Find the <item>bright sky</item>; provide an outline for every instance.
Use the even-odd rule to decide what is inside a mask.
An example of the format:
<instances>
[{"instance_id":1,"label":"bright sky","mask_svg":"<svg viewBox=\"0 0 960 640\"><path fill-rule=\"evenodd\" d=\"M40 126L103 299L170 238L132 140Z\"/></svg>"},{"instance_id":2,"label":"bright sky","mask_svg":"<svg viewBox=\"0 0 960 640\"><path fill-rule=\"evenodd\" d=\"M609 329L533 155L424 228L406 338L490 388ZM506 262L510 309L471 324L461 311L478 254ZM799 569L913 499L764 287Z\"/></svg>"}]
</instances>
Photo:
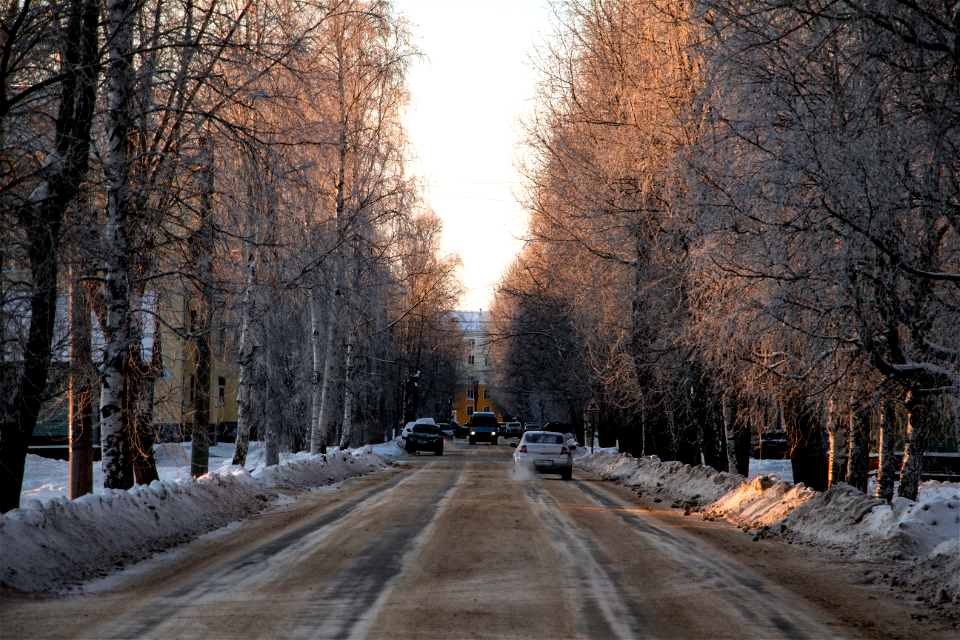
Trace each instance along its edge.
<instances>
[{"instance_id":1,"label":"bright sky","mask_svg":"<svg viewBox=\"0 0 960 640\"><path fill-rule=\"evenodd\" d=\"M421 160L420 172L430 179L430 205L445 220L444 241L447 251L458 251L464 262L466 294L460 306L464 309L490 308L492 288L521 245L516 239L525 231L525 215L511 195L510 186L518 184L519 176L513 167L516 120L532 91L534 79L527 59L538 33L547 31L550 13L542 0L396 0L395 6L412 21L417 44L429 59L413 69L410 84L416 104L407 119L408 132Z\"/></svg>"}]
</instances>

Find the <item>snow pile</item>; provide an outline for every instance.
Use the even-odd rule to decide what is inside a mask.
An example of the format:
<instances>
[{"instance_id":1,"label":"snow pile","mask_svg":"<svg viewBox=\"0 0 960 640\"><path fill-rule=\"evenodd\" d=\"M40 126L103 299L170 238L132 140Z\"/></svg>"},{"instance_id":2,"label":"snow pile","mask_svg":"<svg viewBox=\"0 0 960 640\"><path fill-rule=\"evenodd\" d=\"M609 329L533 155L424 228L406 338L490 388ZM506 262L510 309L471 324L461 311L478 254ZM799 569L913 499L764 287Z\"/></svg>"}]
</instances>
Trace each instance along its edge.
<instances>
[{"instance_id":1,"label":"snow pile","mask_svg":"<svg viewBox=\"0 0 960 640\"><path fill-rule=\"evenodd\" d=\"M935 481L927 481L921 485L920 501L916 502L903 498L894 498L890 504L864 494L853 487L840 483L821 493L815 492L812 498L794 510L779 523L786 539L808 544L826 545L841 554L863 557L875 557L884 556L894 558L926 556L942 543L960 536L960 483L942 483Z\"/></svg>"},{"instance_id":2,"label":"snow pile","mask_svg":"<svg viewBox=\"0 0 960 640\"><path fill-rule=\"evenodd\" d=\"M27 497L22 500L23 507L0 515L0 584L20 591L40 591L61 589L135 562L262 510L277 495L272 489L281 487L298 489L332 483L386 466L382 458L371 451L337 452L326 456L292 455L282 465L270 467L258 466L252 474L242 467L226 465L194 480L190 477L156 480L148 486L138 485L127 491L103 489L75 500L59 497L43 500Z\"/></svg>"},{"instance_id":3,"label":"snow pile","mask_svg":"<svg viewBox=\"0 0 960 640\"><path fill-rule=\"evenodd\" d=\"M401 443L402 438L398 436L392 440L386 443L375 445L367 445L364 449L370 447L371 451L381 456L390 457L394 457L409 456Z\"/></svg>"},{"instance_id":4,"label":"snow pile","mask_svg":"<svg viewBox=\"0 0 960 640\"><path fill-rule=\"evenodd\" d=\"M602 453L582 456L576 462L578 467L597 473L606 479L671 497L676 505L699 510L708 518L722 518L757 531L759 537L778 535L792 542L825 547L842 554L866 558L900 559L909 556L924 557L939 548L941 556L956 552L956 548L942 545L960 537L960 483L923 482L918 503L898 497L890 504L866 495L847 485L839 484L822 493L766 475L749 481L738 475L720 472L708 467L691 467L675 461L662 463L655 457L637 459L625 454ZM950 564L944 560L938 566Z\"/></svg>"},{"instance_id":5,"label":"snow pile","mask_svg":"<svg viewBox=\"0 0 960 640\"><path fill-rule=\"evenodd\" d=\"M655 455L637 459L627 454L617 454L609 449L601 453L587 454L574 461L577 467L596 473L607 479L629 486L637 486L646 491L663 495L677 501L700 505L715 501L737 488L743 480L742 476L717 471L709 467L702 466L692 467L677 461L662 463Z\"/></svg>"},{"instance_id":6,"label":"snow pile","mask_svg":"<svg viewBox=\"0 0 960 640\"><path fill-rule=\"evenodd\" d=\"M720 518L751 527L771 526L811 499L817 492L807 488L802 483L798 485L778 480L774 475L763 475L745 482L740 475L732 476L740 481L737 487L718 498L703 511L706 517Z\"/></svg>"},{"instance_id":7,"label":"snow pile","mask_svg":"<svg viewBox=\"0 0 960 640\"><path fill-rule=\"evenodd\" d=\"M955 605L960 604L960 538L955 537L938 545L929 555L916 558L901 572L899 577L894 579L894 586L899 586L912 593L917 593L919 598L932 606Z\"/></svg>"},{"instance_id":8,"label":"snow pile","mask_svg":"<svg viewBox=\"0 0 960 640\"><path fill-rule=\"evenodd\" d=\"M296 490L302 490L312 487L331 484L349 477L366 474L388 465L382 458L366 447L360 450L336 451L313 457L307 452L296 453L285 464L266 467L258 467L252 474L253 478L261 482L264 486L272 488L281 487ZM216 471L222 473L239 468L229 465Z\"/></svg>"}]
</instances>

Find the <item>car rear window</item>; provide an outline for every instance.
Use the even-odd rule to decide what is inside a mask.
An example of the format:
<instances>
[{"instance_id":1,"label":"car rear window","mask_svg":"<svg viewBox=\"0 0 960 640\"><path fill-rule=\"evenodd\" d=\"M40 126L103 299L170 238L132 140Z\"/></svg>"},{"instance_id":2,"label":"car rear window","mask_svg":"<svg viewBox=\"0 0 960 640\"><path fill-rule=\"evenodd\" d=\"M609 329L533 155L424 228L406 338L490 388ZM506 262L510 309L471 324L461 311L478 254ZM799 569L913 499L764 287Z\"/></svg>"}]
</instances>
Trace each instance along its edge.
<instances>
[{"instance_id":1,"label":"car rear window","mask_svg":"<svg viewBox=\"0 0 960 640\"><path fill-rule=\"evenodd\" d=\"M525 442L533 444L563 444L563 437L555 434L539 433L528 433L525 437Z\"/></svg>"},{"instance_id":2,"label":"car rear window","mask_svg":"<svg viewBox=\"0 0 960 640\"><path fill-rule=\"evenodd\" d=\"M414 426L413 431L417 433L422 433L435 434L439 433L438 427L434 425L421 424Z\"/></svg>"}]
</instances>

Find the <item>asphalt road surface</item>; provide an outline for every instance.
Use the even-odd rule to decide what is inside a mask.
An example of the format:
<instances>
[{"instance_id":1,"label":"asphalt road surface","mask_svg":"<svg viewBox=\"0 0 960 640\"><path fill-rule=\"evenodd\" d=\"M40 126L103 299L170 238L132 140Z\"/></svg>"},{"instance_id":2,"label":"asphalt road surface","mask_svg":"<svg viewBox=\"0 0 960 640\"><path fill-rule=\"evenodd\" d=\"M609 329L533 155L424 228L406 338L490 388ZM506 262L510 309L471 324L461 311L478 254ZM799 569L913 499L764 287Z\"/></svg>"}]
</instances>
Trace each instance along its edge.
<instances>
[{"instance_id":1,"label":"asphalt road surface","mask_svg":"<svg viewBox=\"0 0 960 640\"><path fill-rule=\"evenodd\" d=\"M509 472L512 450L506 443L473 446L448 440L445 456L422 455L374 476L350 480L338 488L298 494L296 504L282 505L100 582L87 584L80 595L37 597L4 596L0 613L0 635L5 638L757 638L914 638L942 636L911 621L909 607L873 586L852 584L860 566L774 542L755 542L730 525L688 517L575 469L572 482L553 476L515 478Z\"/></svg>"}]
</instances>

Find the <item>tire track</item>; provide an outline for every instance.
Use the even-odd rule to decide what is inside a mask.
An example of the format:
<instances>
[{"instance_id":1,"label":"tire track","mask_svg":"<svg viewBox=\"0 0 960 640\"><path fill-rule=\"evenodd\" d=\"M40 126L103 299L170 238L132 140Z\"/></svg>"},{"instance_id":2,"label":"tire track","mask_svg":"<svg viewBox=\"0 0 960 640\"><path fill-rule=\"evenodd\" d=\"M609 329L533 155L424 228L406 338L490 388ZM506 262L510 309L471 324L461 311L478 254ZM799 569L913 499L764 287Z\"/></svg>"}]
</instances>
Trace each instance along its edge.
<instances>
[{"instance_id":1,"label":"tire track","mask_svg":"<svg viewBox=\"0 0 960 640\"><path fill-rule=\"evenodd\" d=\"M714 549L680 532L672 531L661 522L640 512L638 508L600 491L583 481L573 481L573 485L583 493L591 503L606 510L643 537L656 549L689 571L696 580L722 601L744 629L749 629L752 635L765 638L780 638L794 640L822 640L828 638L848 638L845 634L827 625L811 613L799 610L794 605L795 598L784 590L763 580L747 567L732 559L722 555Z\"/></svg>"},{"instance_id":2,"label":"tire track","mask_svg":"<svg viewBox=\"0 0 960 640\"><path fill-rule=\"evenodd\" d=\"M567 589L573 592L572 603L577 609L575 617L578 637L603 639L612 638L628 639L635 638L653 638L645 615L638 608L635 602L627 602L622 597L624 591L608 568L610 564L605 553L596 546L591 535L571 520L562 510L562 505L549 493L534 482L525 482L524 490L530 503L544 525L564 567L563 581Z\"/></svg>"},{"instance_id":3,"label":"tire track","mask_svg":"<svg viewBox=\"0 0 960 640\"><path fill-rule=\"evenodd\" d=\"M423 493L416 504L406 509L391 521L383 524L382 531L396 531L386 539L381 537L371 542L329 580L316 601L304 608L295 618L284 636L292 638L331 639L366 638L370 628L411 562L425 546L430 537L436 521L457 489L462 477L460 470L450 470L437 493Z\"/></svg>"},{"instance_id":4,"label":"tire track","mask_svg":"<svg viewBox=\"0 0 960 640\"><path fill-rule=\"evenodd\" d=\"M97 637L116 639L157 637L161 628L183 616L185 608L201 606L211 607L239 592L253 591L264 581L288 565L295 562L309 549L319 545L352 517L375 508L391 493L424 472L420 470L416 473L393 479L376 486L353 498L260 545L248 552L228 560L214 568L189 580L181 586L157 598L129 613L124 618L99 631Z\"/></svg>"}]
</instances>

